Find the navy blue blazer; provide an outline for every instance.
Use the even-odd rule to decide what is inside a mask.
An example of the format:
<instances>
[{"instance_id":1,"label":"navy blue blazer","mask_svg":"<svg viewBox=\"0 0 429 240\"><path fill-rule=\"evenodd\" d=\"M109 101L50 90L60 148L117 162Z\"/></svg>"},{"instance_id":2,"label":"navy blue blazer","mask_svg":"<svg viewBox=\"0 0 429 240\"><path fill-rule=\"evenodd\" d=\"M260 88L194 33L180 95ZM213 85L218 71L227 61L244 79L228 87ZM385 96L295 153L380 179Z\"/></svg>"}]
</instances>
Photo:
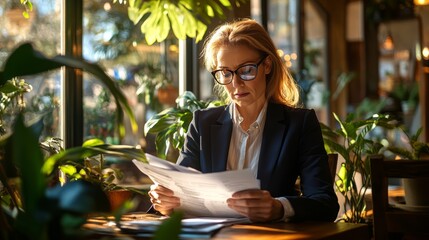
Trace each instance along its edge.
<instances>
[{"instance_id":1,"label":"navy blue blazer","mask_svg":"<svg viewBox=\"0 0 429 240\"><path fill-rule=\"evenodd\" d=\"M328 165L327 157L319 123L314 110L294 108L274 103L268 103L267 113L260 154L257 177L261 183L261 189L269 191L273 197L286 197L290 202L295 212L294 220L310 220L333 221L337 216L339 207ZM177 162L182 165L197 169L205 173L226 171L228 152L232 130L232 122L231 105L224 106L195 111L193 118L188 130L184 145ZM300 176L300 180L302 195L298 196L294 186L298 176Z\"/></svg>"}]
</instances>

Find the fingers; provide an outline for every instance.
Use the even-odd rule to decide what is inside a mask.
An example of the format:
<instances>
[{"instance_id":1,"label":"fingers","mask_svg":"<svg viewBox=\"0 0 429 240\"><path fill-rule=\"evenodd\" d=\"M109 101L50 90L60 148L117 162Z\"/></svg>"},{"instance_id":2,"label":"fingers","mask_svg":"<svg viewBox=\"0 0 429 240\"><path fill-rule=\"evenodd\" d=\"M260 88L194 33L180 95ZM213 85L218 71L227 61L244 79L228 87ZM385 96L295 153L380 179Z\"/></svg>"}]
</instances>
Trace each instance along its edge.
<instances>
[{"instance_id":1,"label":"fingers","mask_svg":"<svg viewBox=\"0 0 429 240\"><path fill-rule=\"evenodd\" d=\"M155 210L156 210L164 215L169 215L172 213L173 209L179 207L180 205L180 200L179 198L174 196L174 192L171 190L162 186L158 185L152 185L149 192L150 200Z\"/></svg>"},{"instance_id":2,"label":"fingers","mask_svg":"<svg viewBox=\"0 0 429 240\"><path fill-rule=\"evenodd\" d=\"M232 195L232 198L260 198L263 196L267 197L271 197L270 193L268 191L256 189L247 189L249 190L244 190L236 192Z\"/></svg>"},{"instance_id":3,"label":"fingers","mask_svg":"<svg viewBox=\"0 0 429 240\"><path fill-rule=\"evenodd\" d=\"M240 214L247 217L248 218L253 222L265 222L273 220L272 218L271 220L271 211L270 211L266 208L256 208L238 207L237 207L232 208Z\"/></svg>"},{"instance_id":4,"label":"fingers","mask_svg":"<svg viewBox=\"0 0 429 240\"><path fill-rule=\"evenodd\" d=\"M252 221L257 222L262 222L274 220L282 218L283 212L283 207L281 203L277 200L271 197L270 193L268 191L260 190L245 190L238 192L234 193L232 197L227 200L228 206L236 211L241 214L247 217Z\"/></svg>"}]
</instances>

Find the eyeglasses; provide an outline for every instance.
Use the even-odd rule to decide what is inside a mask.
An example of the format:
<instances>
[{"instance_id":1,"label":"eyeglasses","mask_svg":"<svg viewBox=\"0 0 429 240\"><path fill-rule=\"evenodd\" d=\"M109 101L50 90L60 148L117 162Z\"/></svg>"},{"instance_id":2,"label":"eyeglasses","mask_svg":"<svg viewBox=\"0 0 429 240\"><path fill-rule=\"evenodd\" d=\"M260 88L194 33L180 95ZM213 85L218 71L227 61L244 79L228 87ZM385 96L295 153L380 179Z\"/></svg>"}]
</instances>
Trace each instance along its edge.
<instances>
[{"instance_id":1,"label":"eyeglasses","mask_svg":"<svg viewBox=\"0 0 429 240\"><path fill-rule=\"evenodd\" d=\"M234 75L235 74L236 74L244 81L250 81L255 79L257 75L258 71L258 67L263 61L267 57L263 57L258 63L254 64L248 64L241 66L237 69L233 71L231 70L225 69L221 69L213 71L211 73L216 81L218 83L222 85L226 85L232 82Z\"/></svg>"}]
</instances>

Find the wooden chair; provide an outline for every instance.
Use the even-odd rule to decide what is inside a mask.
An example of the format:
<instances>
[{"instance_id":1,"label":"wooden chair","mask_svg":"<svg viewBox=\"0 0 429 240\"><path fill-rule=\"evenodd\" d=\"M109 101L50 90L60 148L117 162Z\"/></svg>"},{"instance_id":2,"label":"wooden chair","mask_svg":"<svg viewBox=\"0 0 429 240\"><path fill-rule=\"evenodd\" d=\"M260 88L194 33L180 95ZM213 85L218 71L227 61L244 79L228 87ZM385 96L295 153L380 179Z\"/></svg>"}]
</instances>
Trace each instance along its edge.
<instances>
[{"instance_id":1,"label":"wooden chair","mask_svg":"<svg viewBox=\"0 0 429 240\"><path fill-rule=\"evenodd\" d=\"M422 161L402 160L386 160L381 156L370 156L373 207L374 227L374 234L375 240L388 239L429 239L429 211L424 211L420 212L404 210L403 208L399 208L389 203L388 192L388 178L408 178L429 177L429 161L421 160Z\"/></svg>"}]
</instances>

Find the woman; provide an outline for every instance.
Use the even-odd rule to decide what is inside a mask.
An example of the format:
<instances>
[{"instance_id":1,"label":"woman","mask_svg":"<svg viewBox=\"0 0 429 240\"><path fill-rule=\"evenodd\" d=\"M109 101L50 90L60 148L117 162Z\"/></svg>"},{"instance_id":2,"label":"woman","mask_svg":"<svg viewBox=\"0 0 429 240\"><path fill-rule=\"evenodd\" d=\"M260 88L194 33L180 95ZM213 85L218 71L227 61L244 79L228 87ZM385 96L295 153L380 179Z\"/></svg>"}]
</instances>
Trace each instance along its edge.
<instances>
[{"instance_id":1,"label":"woman","mask_svg":"<svg viewBox=\"0 0 429 240\"><path fill-rule=\"evenodd\" d=\"M230 103L226 106L196 111L178 160L179 164L197 169L205 173L250 168L261 183L261 190L250 189L234 193L227 201L229 207L255 222L301 220L313 220L332 221L336 218L339 207L330 174L319 123L313 110L300 109L296 107L299 97L297 86L277 54L277 50L267 32L255 20L246 19L222 25L212 32L205 44L203 55L206 66L211 72L217 84L217 89L227 93ZM152 185L150 194L154 209L167 216L181 204L172 191L161 186ZM298 196L294 187L298 175L300 179L302 195Z\"/></svg>"}]
</instances>

